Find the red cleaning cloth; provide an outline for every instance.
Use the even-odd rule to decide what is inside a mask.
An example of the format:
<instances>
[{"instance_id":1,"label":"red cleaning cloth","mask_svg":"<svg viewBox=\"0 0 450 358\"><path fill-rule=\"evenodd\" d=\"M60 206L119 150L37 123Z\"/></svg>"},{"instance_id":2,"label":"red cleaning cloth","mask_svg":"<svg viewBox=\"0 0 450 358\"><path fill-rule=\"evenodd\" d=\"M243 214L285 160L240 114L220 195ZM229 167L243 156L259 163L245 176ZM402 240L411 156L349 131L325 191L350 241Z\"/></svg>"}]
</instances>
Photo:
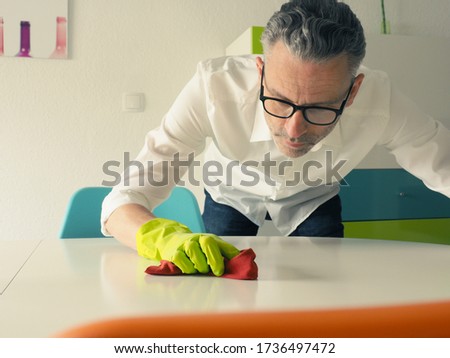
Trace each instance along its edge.
<instances>
[{"instance_id":1,"label":"red cleaning cloth","mask_svg":"<svg viewBox=\"0 0 450 358\"><path fill-rule=\"evenodd\" d=\"M225 267L224 274L220 277L244 280L256 280L258 276L258 268L255 262L256 255L252 249L243 250L236 256L230 260L225 260ZM174 264L170 261L162 260L159 266L150 266L144 271L147 273L153 275L182 275L182 271Z\"/></svg>"}]
</instances>

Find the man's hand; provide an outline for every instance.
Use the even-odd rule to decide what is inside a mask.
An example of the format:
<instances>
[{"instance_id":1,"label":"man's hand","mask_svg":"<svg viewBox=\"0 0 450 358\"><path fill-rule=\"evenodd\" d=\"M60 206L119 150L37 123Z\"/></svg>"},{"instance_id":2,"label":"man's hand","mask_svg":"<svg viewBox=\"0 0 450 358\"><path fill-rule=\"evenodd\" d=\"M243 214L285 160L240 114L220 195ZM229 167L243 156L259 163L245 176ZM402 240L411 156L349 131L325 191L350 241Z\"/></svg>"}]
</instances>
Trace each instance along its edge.
<instances>
[{"instance_id":1,"label":"man's hand","mask_svg":"<svg viewBox=\"0 0 450 358\"><path fill-rule=\"evenodd\" d=\"M148 222L141 226L136 236L136 241L138 254L144 257L154 260L166 260L174 263L184 274L205 273L212 271L215 276L221 276L224 272L224 258L231 259L239 254L239 250L232 245L224 241L217 236L212 234L202 234L193 233L184 225L175 221L160 218L156 218Z\"/></svg>"}]
</instances>

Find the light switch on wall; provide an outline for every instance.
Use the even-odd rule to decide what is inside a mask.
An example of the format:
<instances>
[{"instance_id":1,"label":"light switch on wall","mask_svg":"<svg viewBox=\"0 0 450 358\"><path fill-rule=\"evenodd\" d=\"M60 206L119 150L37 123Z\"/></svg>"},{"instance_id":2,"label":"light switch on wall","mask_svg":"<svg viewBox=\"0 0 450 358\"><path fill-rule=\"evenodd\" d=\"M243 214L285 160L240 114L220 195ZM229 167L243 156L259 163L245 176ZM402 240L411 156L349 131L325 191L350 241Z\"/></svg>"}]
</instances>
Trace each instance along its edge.
<instances>
[{"instance_id":1,"label":"light switch on wall","mask_svg":"<svg viewBox=\"0 0 450 358\"><path fill-rule=\"evenodd\" d=\"M122 111L125 112L143 112L145 108L145 98L144 93L124 93L122 97Z\"/></svg>"}]
</instances>

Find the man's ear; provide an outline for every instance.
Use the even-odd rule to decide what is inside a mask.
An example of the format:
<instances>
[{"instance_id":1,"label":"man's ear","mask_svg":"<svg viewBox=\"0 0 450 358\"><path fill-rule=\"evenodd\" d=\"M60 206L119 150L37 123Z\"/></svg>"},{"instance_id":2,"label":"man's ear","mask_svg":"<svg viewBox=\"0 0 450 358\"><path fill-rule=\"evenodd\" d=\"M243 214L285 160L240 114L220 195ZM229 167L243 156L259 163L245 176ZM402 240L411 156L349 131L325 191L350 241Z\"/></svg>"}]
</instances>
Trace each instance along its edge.
<instances>
[{"instance_id":1,"label":"man's ear","mask_svg":"<svg viewBox=\"0 0 450 358\"><path fill-rule=\"evenodd\" d=\"M262 71L264 64L264 62L262 58L258 56L257 58L256 56L256 64L260 78L262 75Z\"/></svg>"},{"instance_id":2,"label":"man's ear","mask_svg":"<svg viewBox=\"0 0 450 358\"><path fill-rule=\"evenodd\" d=\"M356 77L353 86L352 91L348 100L346 104L346 107L351 105L353 102L357 94L364 79L365 75L361 73Z\"/></svg>"}]
</instances>

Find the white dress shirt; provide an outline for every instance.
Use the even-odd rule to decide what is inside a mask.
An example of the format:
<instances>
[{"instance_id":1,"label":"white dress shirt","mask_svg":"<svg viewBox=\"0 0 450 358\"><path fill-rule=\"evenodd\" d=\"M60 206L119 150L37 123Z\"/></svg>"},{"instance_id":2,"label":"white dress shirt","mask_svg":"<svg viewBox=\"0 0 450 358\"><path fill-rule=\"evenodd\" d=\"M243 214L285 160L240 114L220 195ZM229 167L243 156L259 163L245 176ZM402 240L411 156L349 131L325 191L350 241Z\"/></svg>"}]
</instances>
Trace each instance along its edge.
<instances>
[{"instance_id":1,"label":"white dress shirt","mask_svg":"<svg viewBox=\"0 0 450 358\"><path fill-rule=\"evenodd\" d=\"M254 55L212 59L200 63L194 76L181 92L159 126L147 134L144 146L135 161L143 164L140 170L136 164L104 200L102 214L102 227L105 234L104 223L112 212L119 206L130 203L137 203L151 210L167 197L180 176L187 171L187 161L204 151L207 143L211 142L205 152L201 178L206 189L215 201L232 206L258 225L262 224L268 211L276 228L284 235L288 235L320 205L338 193L340 180L354 168L375 145L382 145L392 152L401 166L419 178L431 189L450 197L450 131L441 124L420 111L415 104L396 90L385 73L361 67L359 72L366 74L363 83L352 105L346 108L333 131L304 156L295 159L285 156L277 149L265 120L262 104L259 99L260 83Z\"/></svg>"}]
</instances>

